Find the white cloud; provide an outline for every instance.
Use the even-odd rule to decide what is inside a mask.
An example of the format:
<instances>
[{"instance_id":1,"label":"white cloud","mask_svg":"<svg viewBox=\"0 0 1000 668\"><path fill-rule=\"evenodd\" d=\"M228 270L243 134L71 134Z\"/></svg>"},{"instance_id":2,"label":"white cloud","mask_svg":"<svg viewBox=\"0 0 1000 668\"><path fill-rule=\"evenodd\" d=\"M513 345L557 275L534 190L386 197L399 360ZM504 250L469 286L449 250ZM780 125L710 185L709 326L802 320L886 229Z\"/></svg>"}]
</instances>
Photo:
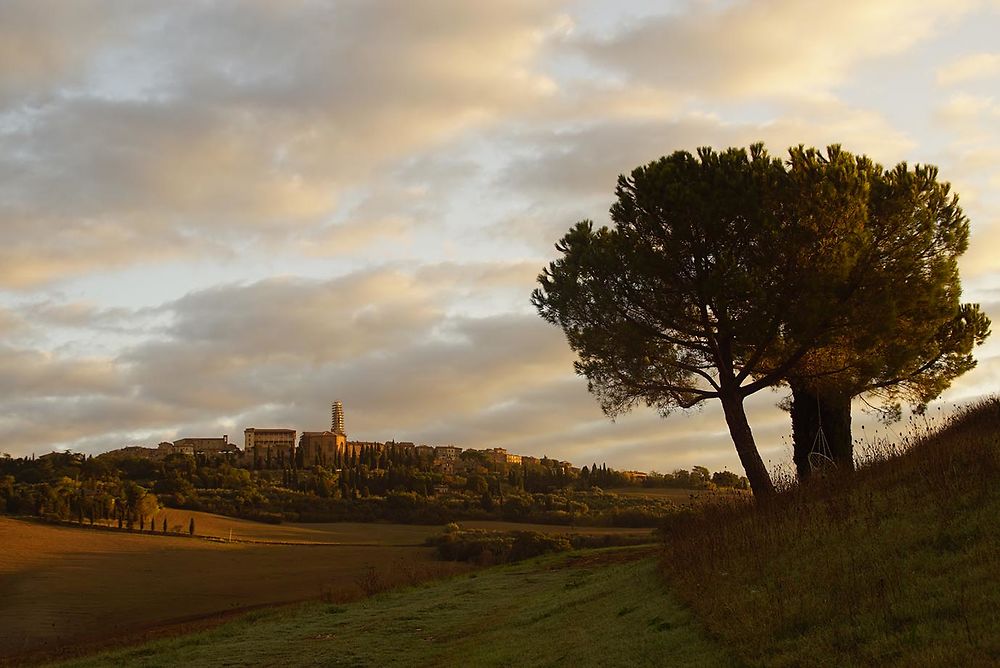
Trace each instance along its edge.
<instances>
[{"instance_id":1,"label":"white cloud","mask_svg":"<svg viewBox=\"0 0 1000 668\"><path fill-rule=\"evenodd\" d=\"M797 97L823 95L846 80L854 68L870 59L899 53L909 49L978 3L967 1L943 1L915 3L902 0L875 2L860 0L832 3L805 3L794 0L689 3L682 11L647 19L606 39L580 39L579 48L596 62L620 72L625 78L656 84L680 94L748 98L772 95Z\"/></svg>"},{"instance_id":2,"label":"white cloud","mask_svg":"<svg viewBox=\"0 0 1000 668\"><path fill-rule=\"evenodd\" d=\"M763 140L773 154L783 155L788 147L801 143L822 147L835 143L843 144L845 149L867 154L884 163L902 159L913 143L909 137L892 127L877 114L864 110L854 109L831 101L827 104L794 106L783 116L761 123L729 123L709 115L690 115L664 121L625 121L615 119L574 130L529 133L522 139L535 153L515 162L507 170L506 181L518 190L535 194L556 194L565 202L568 195L602 195L610 202L617 175L630 172L635 167L680 149L693 151L702 146L744 146Z\"/></svg>"},{"instance_id":3,"label":"white cloud","mask_svg":"<svg viewBox=\"0 0 1000 668\"><path fill-rule=\"evenodd\" d=\"M938 68L936 72L936 81L943 86L952 86L978 80L996 77L1000 74L1000 53L977 53L963 56L947 65Z\"/></svg>"}]
</instances>

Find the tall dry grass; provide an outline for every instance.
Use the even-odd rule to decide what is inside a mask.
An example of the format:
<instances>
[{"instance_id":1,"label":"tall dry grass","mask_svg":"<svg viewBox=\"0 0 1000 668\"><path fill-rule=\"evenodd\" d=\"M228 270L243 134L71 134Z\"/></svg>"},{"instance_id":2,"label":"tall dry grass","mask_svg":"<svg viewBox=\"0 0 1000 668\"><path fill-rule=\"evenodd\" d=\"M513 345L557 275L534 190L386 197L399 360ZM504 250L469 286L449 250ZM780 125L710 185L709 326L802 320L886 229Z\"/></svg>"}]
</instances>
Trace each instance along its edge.
<instances>
[{"instance_id":1,"label":"tall dry grass","mask_svg":"<svg viewBox=\"0 0 1000 668\"><path fill-rule=\"evenodd\" d=\"M856 473L832 475L799 486L788 478L780 481L782 490L774 501L756 505L734 499L694 509L668 521L661 571L710 629L751 665L786 666L895 665L988 665L1000 663L1000 484L1000 399L994 397L945 417L914 420L902 439L864 442Z\"/></svg>"}]
</instances>

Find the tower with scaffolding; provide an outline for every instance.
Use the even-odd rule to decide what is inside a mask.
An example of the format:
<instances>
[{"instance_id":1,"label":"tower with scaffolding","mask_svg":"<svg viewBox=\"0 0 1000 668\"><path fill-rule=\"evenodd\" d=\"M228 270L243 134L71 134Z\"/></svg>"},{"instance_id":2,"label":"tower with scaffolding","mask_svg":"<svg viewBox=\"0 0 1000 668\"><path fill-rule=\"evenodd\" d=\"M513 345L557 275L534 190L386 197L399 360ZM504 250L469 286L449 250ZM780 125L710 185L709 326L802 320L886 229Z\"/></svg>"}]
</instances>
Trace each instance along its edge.
<instances>
[{"instance_id":1,"label":"tower with scaffolding","mask_svg":"<svg viewBox=\"0 0 1000 668\"><path fill-rule=\"evenodd\" d=\"M331 405L331 431L333 434L346 436L344 413L343 406L341 401L334 401Z\"/></svg>"}]
</instances>

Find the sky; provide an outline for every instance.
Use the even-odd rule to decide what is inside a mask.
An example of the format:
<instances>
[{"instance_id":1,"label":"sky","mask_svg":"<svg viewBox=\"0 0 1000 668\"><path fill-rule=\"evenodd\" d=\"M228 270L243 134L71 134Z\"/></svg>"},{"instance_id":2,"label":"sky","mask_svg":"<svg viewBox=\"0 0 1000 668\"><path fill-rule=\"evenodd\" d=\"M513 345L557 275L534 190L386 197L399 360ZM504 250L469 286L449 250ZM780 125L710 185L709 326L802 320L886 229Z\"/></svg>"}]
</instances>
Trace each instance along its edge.
<instances>
[{"instance_id":1,"label":"sky","mask_svg":"<svg viewBox=\"0 0 1000 668\"><path fill-rule=\"evenodd\" d=\"M538 274L556 255L554 243L581 218L606 223L617 176L672 151L765 143L775 155L798 143L822 147L835 143L885 164L933 163L959 194L972 226L970 249L961 261L964 295L1000 322L1000 6L998 0L686 1L308 1L66 2L62 0L3 0L0 11L0 451L19 456L55 449L89 453L183 437L227 434L240 444L245 427L329 428L329 402L344 402L349 438L487 447L627 469L668 471L697 465L741 470L718 405L662 418L644 409L610 422L572 369L573 356L560 330L540 320L528 301ZM776 407L785 390L759 392L747 401L751 424L766 463L779 469L790 461L790 418ZM1000 389L1000 335L977 350L978 367L957 381L940 400L945 408ZM873 434L874 418L856 410L855 421Z\"/></svg>"}]
</instances>

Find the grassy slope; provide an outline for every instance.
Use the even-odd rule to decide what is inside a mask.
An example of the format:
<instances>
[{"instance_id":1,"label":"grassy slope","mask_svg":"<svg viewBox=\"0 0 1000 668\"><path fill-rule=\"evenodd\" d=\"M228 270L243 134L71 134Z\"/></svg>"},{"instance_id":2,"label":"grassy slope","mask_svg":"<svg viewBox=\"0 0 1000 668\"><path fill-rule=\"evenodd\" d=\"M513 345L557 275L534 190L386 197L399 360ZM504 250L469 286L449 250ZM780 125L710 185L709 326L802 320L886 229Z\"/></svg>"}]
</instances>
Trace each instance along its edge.
<instances>
[{"instance_id":1,"label":"grassy slope","mask_svg":"<svg viewBox=\"0 0 1000 668\"><path fill-rule=\"evenodd\" d=\"M677 523L667 546L662 572L705 624L750 664L773 666L901 665L905 666L1000 665L1000 445L1000 401L993 400L959 416L939 432L919 433L916 446L900 457L887 459L844 480L826 480L786 494L769 509L719 508Z\"/></svg>"},{"instance_id":2,"label":"grassy slope","mask_svg":"<svg viewBox=\"0 0 1000 668\"><path fill-rule=\"evenodd\" d=\"M349 605L309 604L298 608L255 613L212 630L119 651L70 664L74 666L132 665L143 666L199 665L460 666L635 666L652 665L717 666L732 665L723 652L706 638L689 614L666 594L649 553L628 548L557 556L490 570L429 585L381 595Z\"/></svg>"}]
</instances>

